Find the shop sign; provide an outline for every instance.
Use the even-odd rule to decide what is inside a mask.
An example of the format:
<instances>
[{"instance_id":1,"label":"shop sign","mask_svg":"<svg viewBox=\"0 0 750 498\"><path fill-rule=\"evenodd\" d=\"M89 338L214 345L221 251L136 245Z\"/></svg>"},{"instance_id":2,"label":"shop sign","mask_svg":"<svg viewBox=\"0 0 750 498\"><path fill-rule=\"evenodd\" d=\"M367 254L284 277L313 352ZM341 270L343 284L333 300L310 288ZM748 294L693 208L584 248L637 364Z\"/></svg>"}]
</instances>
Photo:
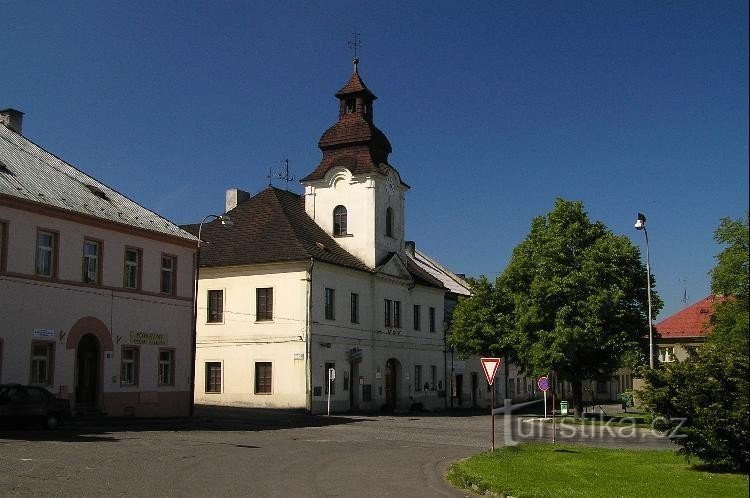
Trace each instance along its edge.
<instances>
[{"instance_id":1,"label":"shop sign","mask_svg":"<svg viewBox=\"0 0 750 498\"><path fill-rule=\"evenodd\" d=\"M132 331L131 330L129 344L148 345L154 345L163 346L167 345L167 334L162 334L143 331Z\"/></svg>"},{"instance_id":2,"label":"shop sign","mask_svg":"<svg viewBox=\"0 0 750 498\"><path fill-rule=\"evenodd\" d=\"M56 331L53 329L34 328L32 336L35 339L54 339L56 336Z\"/></svg>"}]
</instances>

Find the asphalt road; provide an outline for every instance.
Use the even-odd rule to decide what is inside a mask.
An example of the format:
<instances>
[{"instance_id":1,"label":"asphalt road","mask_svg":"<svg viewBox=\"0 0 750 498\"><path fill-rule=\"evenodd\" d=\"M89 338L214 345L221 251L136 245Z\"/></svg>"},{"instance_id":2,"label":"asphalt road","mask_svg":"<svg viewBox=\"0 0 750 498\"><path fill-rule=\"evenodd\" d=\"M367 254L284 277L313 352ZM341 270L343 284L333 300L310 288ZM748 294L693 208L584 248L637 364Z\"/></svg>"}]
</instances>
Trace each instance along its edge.
<instances>
[{"instance_id":1,"label":"asphalt road","mask_svg":"<svg viewBox=\"0 0 750 498\"><path fill-rule=\"evenodd\" d=\"M0 430L0 495L5 496L237 496L432 496L465 496L467 492L454 489L442 479L451 462L491 448L490 416L481 414L372 416L310 416L299 413L235 409L229 410L201 408L194 420L97 420L81 422L53 431L22 429ZM581 429L559 428L558 441L618 447L673 449L670 441L644 430L618 429L605 430L588 426ZM514 417L496 417L496 446L523 439L551 439L551 426Z\"/></svg>"}]
</instances>

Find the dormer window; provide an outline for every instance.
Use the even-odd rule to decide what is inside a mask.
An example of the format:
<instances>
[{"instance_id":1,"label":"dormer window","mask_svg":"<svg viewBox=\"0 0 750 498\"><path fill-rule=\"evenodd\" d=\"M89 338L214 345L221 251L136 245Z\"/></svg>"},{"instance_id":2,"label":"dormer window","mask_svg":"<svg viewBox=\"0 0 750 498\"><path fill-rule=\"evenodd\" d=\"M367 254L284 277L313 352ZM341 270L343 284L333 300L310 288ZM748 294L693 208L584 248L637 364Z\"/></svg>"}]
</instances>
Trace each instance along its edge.
<instances>
[{"instance_id":1,"label":"dormer window","mask_svg":"<svg viewBox=\"0 0 750 498\"><path fill-rule=\"evenodd\" d=\"M386 208L386 236L391 237L393 237L393 211L391 207Z\"/></svg>"},{"instance_id":2,"label":"dormer window","mask_svg":"<svg viewBox=\"0 0 750 498\"><path fill-rule=\"evenodd\" d=\"M346 109L346 113L349 114L354 113L356 110L356 100L352 98L353 99L346 99L345 103Z\"/></svg>"},{"instance_id":3,"label":"dormer window","mask_svg":"<svg viewBox=\"0 0 750 498\"><path fill-rule=\"evenodd\" d=\"M334 209L333 214L333 232L334 236L340 236L347 235L347 210L343 205L339 205Z\"/></svg>"}]
</instances>

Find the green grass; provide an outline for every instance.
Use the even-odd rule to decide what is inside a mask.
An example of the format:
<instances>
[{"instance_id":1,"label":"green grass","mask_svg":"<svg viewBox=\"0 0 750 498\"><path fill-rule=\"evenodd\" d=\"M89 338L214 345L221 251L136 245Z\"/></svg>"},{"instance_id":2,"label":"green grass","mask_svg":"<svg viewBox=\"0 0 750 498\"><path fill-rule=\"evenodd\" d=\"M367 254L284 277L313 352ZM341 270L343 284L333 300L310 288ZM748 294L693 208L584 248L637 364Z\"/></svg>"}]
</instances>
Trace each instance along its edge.
<instances>
[{"instance_id":1,"label":"green grass","mask_svg":"<svg viewBox=\"0 0 750 498\"><path fill-rule=\"evenodd\" d=\"M748 497L748 476L740 474L714 473L687 463L685 458L670 451L607 449L580 446L527 443L512 447L506 447L480 454L452 465L447 474L447 480L456 486L482 493L489 491L502 495L517 497L659 497Z\"/></svg>"},{"instance_id":2,"label":"green grass","mask_svg":"<svg viewBox=\"0 0 750 498\"><path fill-rule=\"evenodd\" d=\"M611 427L632 427L650 429L651 423L648 416L639 414L624 414L616 416L606 416L600 415L588 416L578 419L568 416L556 418L556 422L561 424L578 425L605 425ZM544 423L551 423L553 419L549 418Z\"/></svg>"}]
</instances>

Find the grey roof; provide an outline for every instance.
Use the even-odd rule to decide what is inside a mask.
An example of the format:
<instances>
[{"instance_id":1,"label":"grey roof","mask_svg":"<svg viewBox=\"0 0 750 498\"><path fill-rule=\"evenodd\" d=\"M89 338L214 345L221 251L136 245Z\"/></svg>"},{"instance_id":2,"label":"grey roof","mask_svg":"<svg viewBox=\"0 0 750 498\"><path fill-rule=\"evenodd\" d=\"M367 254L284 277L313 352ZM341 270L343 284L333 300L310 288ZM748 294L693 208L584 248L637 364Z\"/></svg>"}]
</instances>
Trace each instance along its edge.
<instances>
[{"instance_id":1,"label":"grey roof","mask_svg":"<svg viewBox=\"0 0 750 498\"><path fill-rule=\"evenodd\" d=\"M469 296L471 293L469 284L462 278L446 268L429 256L416 248L413 256L407 252L408 256L415 262L417 266L438 280L451 292L458 295Z\"/></svg>"},{"instance_id":2,"label":"grey roof","mask_svg":"<svg viewBox=\"0 0 750 498\"><path fill-rule=\"evenodd\" d=\"M197 240L195 236L183 230L168 220L149 210L38 146L23 136L0 124L0 196L8 196L133 227L190 240Z\"/></svg>"}]
</instances>

